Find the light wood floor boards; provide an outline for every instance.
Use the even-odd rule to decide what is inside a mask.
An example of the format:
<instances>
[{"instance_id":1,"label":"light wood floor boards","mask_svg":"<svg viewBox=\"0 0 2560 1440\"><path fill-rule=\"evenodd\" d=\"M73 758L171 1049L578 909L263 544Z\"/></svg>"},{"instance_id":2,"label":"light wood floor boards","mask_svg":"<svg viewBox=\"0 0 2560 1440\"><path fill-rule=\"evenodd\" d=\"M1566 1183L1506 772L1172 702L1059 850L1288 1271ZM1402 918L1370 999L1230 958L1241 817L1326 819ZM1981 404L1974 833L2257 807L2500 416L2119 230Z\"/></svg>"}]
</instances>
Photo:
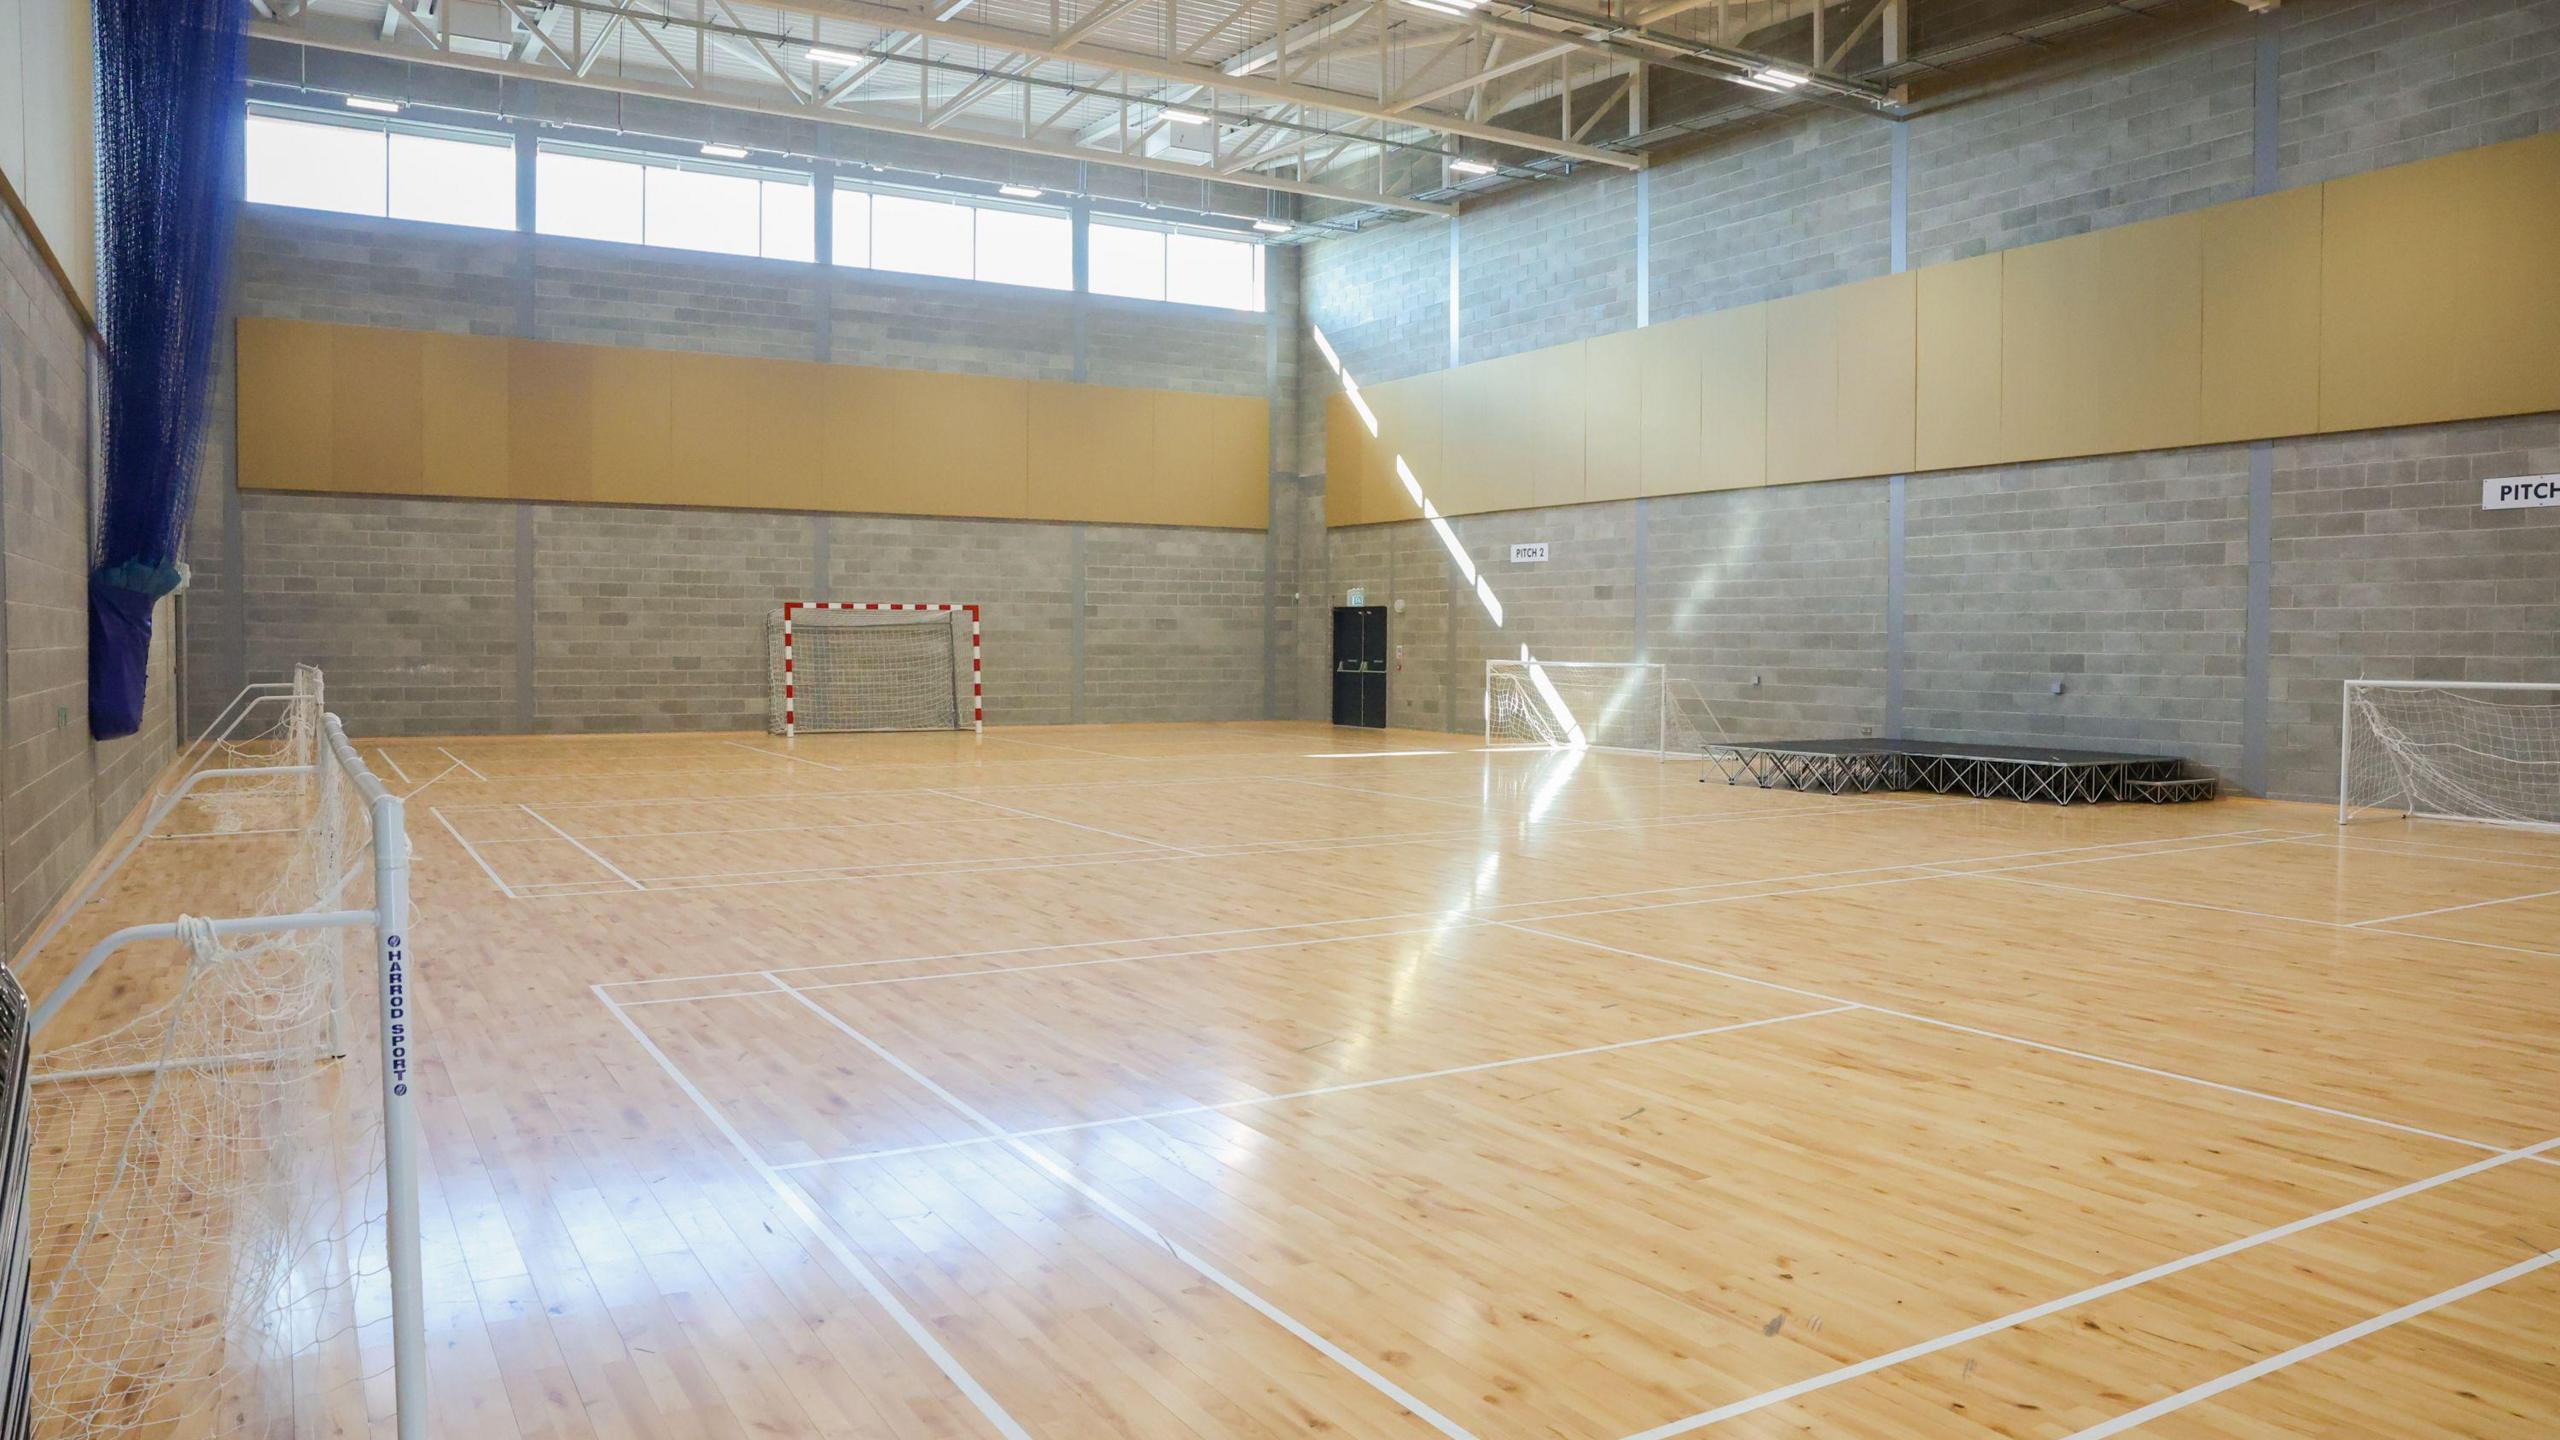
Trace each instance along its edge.
<instances>
[{"instance_id":1,"label":"light wood floor boards","mask_svg":"<svg viewBox=\"0 0 2560 1440\"><path fill-rule=\"evenodd\" d=\"M1265 723L769 740L765 735L366 741L365 752L412 802L436 1433L453 1437L1623 1437L1816 1435L1854 1440L2233 1440L2337 1435L2548 1440L2560 1430L2560 1254L2560 838L2386 820L2339 830L2322 808L2253 802L2069 809L1918 796L1818 797L1701 783L1695 764L1476 748L1446 736ZM254 862L247 840L160 843L49 951L37 988L97 933L165 913Z\"/></svg>"}]
</instances>

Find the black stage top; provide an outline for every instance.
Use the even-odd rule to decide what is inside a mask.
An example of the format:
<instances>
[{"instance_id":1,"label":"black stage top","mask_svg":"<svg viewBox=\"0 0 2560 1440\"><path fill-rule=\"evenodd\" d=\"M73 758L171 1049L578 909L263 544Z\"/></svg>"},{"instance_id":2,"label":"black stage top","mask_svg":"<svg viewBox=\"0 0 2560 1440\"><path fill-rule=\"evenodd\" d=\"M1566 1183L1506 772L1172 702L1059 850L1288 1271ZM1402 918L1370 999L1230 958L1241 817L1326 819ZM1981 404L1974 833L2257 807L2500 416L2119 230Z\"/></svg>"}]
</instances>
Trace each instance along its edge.
<instances>
[{"instance_id":1,"label":"black stage top","mask_svg":"<svg viewBox=\"0 0 2560 1440\"><path fill-rule=\"evenodd\" d=\"M2177 757L2149 754L1915 740L1857 739L1718 742L1709 749L1836 757L1883 756L1953 760L1977 760L2009 764L2121 766L2176 763Z\"/></svg>"}]
</instances>

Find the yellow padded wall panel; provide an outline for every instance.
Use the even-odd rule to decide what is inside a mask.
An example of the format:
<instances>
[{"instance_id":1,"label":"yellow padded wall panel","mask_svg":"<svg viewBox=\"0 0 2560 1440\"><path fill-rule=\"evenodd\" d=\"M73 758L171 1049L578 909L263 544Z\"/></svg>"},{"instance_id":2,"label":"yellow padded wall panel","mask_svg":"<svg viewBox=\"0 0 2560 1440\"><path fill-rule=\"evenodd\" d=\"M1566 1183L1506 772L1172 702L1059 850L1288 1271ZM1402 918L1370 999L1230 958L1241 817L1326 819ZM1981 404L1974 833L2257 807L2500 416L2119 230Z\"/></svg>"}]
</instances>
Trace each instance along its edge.
<instances>
[{"instance_id":1,"label":"yellow padded wall panel","mask_svg":"<svg viewBox=\"0 0 2560 1440\"><path fill-rule=\"evenodd\" d=\"M1998 462L2002 452L2002 255L1995 253L1922 269L1914 276L1917 331L1915 466L1925 470L1981 466Z\"/></svg>"},{"instance_id":2,"label":"yellow padded wall panel","mask_svg":"<svg viewBox=\"0 0 2560 1440\"><path fill-rule=\"evenodd\" d=\"M1769 484L1768 403L1770 380L1768 357L1769 306L1754 304L1698 317L1697 423L1694 442L1698 448L1695 484L1706 491ZM1649 494L1675 493L1649 482Z\"/></svg>"},{"instance_id":3,"label":"yellow padded wall panel","mask_svg":"<svg viewBox=\"0 0 2560 1440\"><path fill-rule=\"evenodd\" d=\"M1530 352L1521 358L1523 381L1531 397L1524 414L1530 419L1533 444L1529 482L1530 503L1539 506L1575 504L1587 499L1586 474L1589 424L1585 342L1574 342Z\"/></svg>"},{"instance_id":4,"label":"yellow padded wall panel","mask_svg":"<svg viewBox=\"0 0 2560 1440\"><path fill-rule=\"evenodd\" d=\"M2309 186L2199 211L2202 250L2201 407L2199 439L2207 443L2309 433L2319 428L2322 187Z\"/></svg>"},{"instance_id":5,"label":"yellow padded wall panel","mask_svg":"<svg viewBox=\"0 0 2560 1440\"><path fill-rule=\"evenodd\" d=\"M356 488L403 494L425 493L429 479L423 466L426 400L421 384L425 336L422 332L348 327L328 337L331 363L327 407L332 471L339 479L360 481Z\"/></svg>"},{"instance_id":6,"label":"yellow padded wall panel","mask_svg":"<svg viewBox=\"0 0 2560 1440\"><path fill-rule=\"evenodd\" d=\"M1645 494L1643 469L1646 338L1649 330L1631 330L1584 341L1585 432L1584 443L1584 498L1591 501L1631 499Z\"/></svg>"},{"instance_id":7,"label":"yellow padded wall panel","mask_svg":"<svg viewBox=\"0 0 2560 1440\"><path fill-rule=\"evenodd\" d=\"M943 375L917 371L881 370L887 411L879 436L882 466L898 485L920 493L929 514L950 513L942 508L955 495L983 505L988 513L1070 518L1062 511L1038 510L1040 474L1030 467L1029 381L992 377Z\"/></svg>"},{"instance_id":8,"label":"yellow padded wall panel","mask_svg":"<svg viewBox=\"0 0 2560 1440\"><path fill-rule=\"evenodd\" d=\"M2021 461L2194 445L2201 435L2202 225L2189 213L2003 252L2003 458Z\"/></svg>"},{"instance_id":9,"label":"yellow padded wall panel","mask_svg":"<svg viewBox=\"0 0 2560 1440\"><path fill-rule=\"evenodd\" d=\"M671 460L661 480L668 488L664 495L628 497L670 504L806 510L823 509L827 492L821 460L826 366L811 362L669 352Z\"/></svg>"},{"instance_id":10,"label":"yellow padded wall panel","mask_svg":"<svg viewBox=\"0 0 2560 1440\"><path fill-rule=\"evenodd\" d=\"M1148 391L1153 409L1151 481L1153 515L1148 523L1258 529L1268 522L1268 486L1241 484L1241 478L1268 469L1267 404L1228 396L1166 391Z\"/></svg>"},{"instance_id":11,"label":"yellow padded wall panel","mask_svg":"<svg viewBox=\"0 0 2560 1440\"><path fill-rule=\"evenodd\" d=\"M1889 276L1771 302L1766 308L1768 372L1768 483L1780 484L1892 473L1912 466L1915 405L1915 284L1908 274Z\"/></svg>"},{"instance_id":12,"label":"yellow padded wall panel","mask_svg":"<svg viewBox=\"0 0 2560 1440\"><path fill-rule=\"evenodd\" d=\"M1711 317L1699 317L1650 326L1637 332L1638 393L1636 442L1639 494L1651 497L1711 488L1702 480L1701 403ZM1759 397L1754 396L1754 431L1759 430Z\"/></svg>"},{"instance_id":13,"label":"yellow padded wall panel","mask_svg":"<svg viewBox=\"0 0 2560 1440\"><path fill-rule=\"evenodd\" d=\"M1028 382L1029 433L1040 438L1030 462L1032 504L1038 513L1056 518L1115 523L1156 523L1159 499L1155 483L1154 403L1149 391L1054 382Z\"/></svg>"},{"instance_id":14,"label":"yellow padded wall panel","mask_svg":"<svg viewBox=\"0 0 2560 1440\"><path fill-rule=\"evenodd\" d=\"M1370 438L1346 394L1337 392L1325 397L1326 435L1325 523L1329 529L1363 524L1361 501Z\"/></svg>"},{"instance_id":15,"label":"yellow padded wall panel","mask_svg":"<svg viewBox=\"0 0 2560 1440\"><path fill-rule=\"evenodd\" d=\"M247 377L237 391L237 470L240 485L247 488L323 492L336 486L327 410L314 401L332 394L334 371L328 327L301 322L243 317L237 323L235 357L238 376Z\"/></svg>"},{"instance_id":16,"label":"yellow padded wall panel","mask_svg":"<svg viewBox=\"0 0 2560 1440\"><path fill-rule=\"evenodd\" d=\"M431 494L503 499L512 495L514 479L510 453L510 427L498 420L508 414L513 347L499 337L429 334L423 336L419 388L427 400L422 439L422 468Z\"/></svg>"},{"instance_id":17,"label":"yellow padded wall panel","mask_svg":"<svg viewBox=\"0 0 2560 1440\"><path fill-rule=\"evenodd\" d=\"M1500 374L1481 364L1443 372L1441 445L1438 472L1426 481L1428 495L1441 514L1456 515L1503 508L1495 498L1502 482L1504 436Z\"/></svg>"},{"instance_id":18,"label":"yellow padded wall panel","mask_svg":"<svg viewBox=\"0 0 2560 1440\"><path fill-rule=\"evenodd\" d=\"M1431 478L1440 467L1443 375L1436 372L1378 385L1362 392L1379 422L1379 436L1366 447L1360 510L1366 522L1418 519L1421 513L1395 470L1400 456L1430 495Z\"/></svg>"},{"instance_id":19,"label":"yellow padded wall panel","mask_svg":"<svg viewBox=\"0 0 2560 1440\"><path fill-rule=\"evenodd\" d=\"M2320 416L2323 429L2343 430L2560 409L2560 192L2560 132L2330 182L2324 188Z\"/></svg>"}]
</instances>

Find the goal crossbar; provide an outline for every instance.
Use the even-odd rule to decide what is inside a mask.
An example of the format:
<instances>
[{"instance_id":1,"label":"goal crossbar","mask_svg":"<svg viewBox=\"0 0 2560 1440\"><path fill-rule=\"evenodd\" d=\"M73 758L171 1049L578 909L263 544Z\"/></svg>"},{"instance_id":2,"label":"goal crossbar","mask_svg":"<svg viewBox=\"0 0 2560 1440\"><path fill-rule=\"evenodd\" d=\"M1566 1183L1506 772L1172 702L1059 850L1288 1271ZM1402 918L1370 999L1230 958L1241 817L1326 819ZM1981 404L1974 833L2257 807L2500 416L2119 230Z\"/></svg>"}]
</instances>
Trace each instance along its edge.
<instances>
[{"instance_id":1,"label":"goal crossbar","mask_svg":"<svg viewBox=\"0 0 2560 1440\"><path fill-rule=\"evenodd\" d=\"M795 640L798 612L853 612L876 613L903 612L966 618L968 629L968 684L970 727L975 734L983 735L983 683L982 618L979 604L966 602L785 601L780 608L780 701L781 731L786 738L795 737L799 724L799 674Z\"/></svg>"}]
</instances>

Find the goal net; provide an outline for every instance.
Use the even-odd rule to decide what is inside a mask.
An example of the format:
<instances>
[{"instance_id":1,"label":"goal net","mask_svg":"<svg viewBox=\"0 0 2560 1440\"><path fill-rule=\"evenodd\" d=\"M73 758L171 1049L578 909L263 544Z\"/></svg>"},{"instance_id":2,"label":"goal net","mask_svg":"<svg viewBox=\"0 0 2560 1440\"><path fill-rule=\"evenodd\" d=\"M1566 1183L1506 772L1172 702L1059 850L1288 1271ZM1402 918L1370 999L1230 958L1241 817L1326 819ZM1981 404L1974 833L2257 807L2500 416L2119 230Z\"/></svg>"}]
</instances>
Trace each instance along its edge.
<instances>
[{"instance_id":1,"label":"goal net","mask_svg":"<svg viewBox=\"0 0 2560 1440\"><path fill-rule=\"evenodd\" d=\"M1642 663L1541 661L1524 657L1518 660L1487 660L1485 684L1485 732L1488 745L1613 750L1667 757L1670 707L1663 665Z\"/></svg>"},{"instance_id":2,"label":"goal net","mask_svg":"<svg viewBox=\"0 0 2560 1440\"><path fill-rule=\"evenodd\" d=\"M406 947L407 848L398 799L386 795L331 719L315 742L288 834L261 837L200 897L239 917L136 927L99 942L36 1009L30 1134L32 1391L35 1433L51 1440L209 1434L426 1433Z\"/></svg>"},{"instance_id":3,"label":"goal net","mask_svg":"<svg viewBox=\"0 0 2560 1440\"><path fill-rule=\"evenodd\" d=\"M951 603L791 602L768 615L769 732L789 736L803 730L817 732L983 729L979 608L974 605Z\"/></svg>"},{"instance_id":4,"label":"goal net","mask_svg":"<svg viewBox=\"0 0 2560 1440\"><path fill-rule=\"evenodd\" d=\"M2361 680L2345 682L2339 808L2341 824L2366 810L2387 809L2413 816L2560 829L2560 686Z\"/></svg>"}]
</instances>

